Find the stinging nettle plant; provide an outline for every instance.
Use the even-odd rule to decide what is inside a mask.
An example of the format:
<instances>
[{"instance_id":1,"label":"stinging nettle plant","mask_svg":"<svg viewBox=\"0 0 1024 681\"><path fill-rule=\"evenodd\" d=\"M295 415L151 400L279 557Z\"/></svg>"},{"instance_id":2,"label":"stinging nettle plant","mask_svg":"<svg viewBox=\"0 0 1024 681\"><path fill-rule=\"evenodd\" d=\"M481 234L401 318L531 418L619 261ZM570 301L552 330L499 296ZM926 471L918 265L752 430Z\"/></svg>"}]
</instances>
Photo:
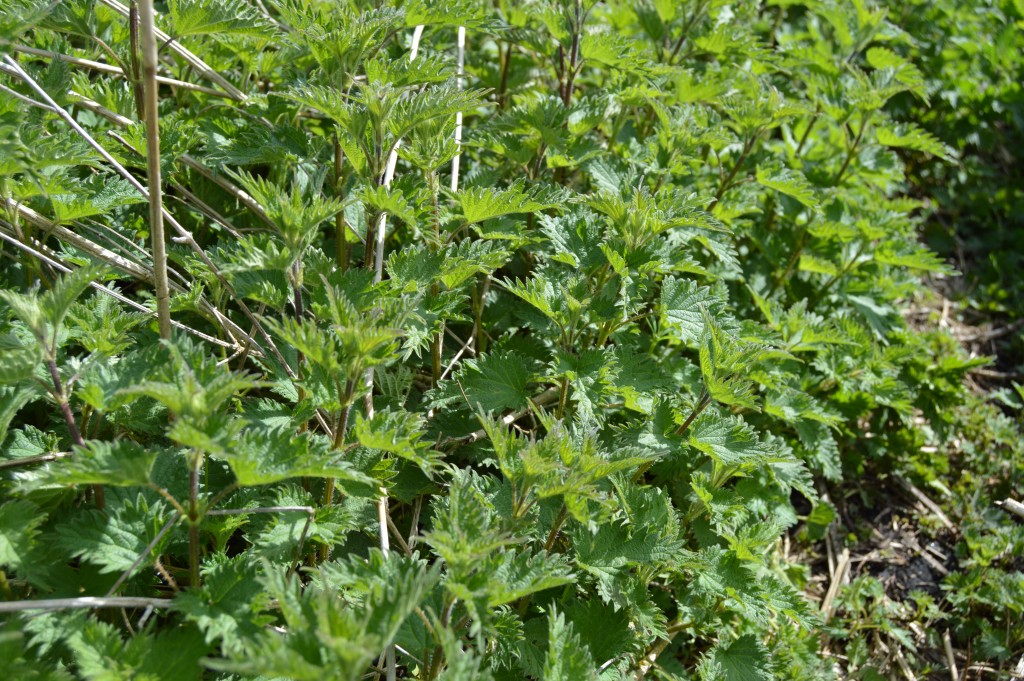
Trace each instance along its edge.
<instances>
[{"instance_id":1,"label":"stinging nettle plant","mask_svg":"<svg viewBox=\"0 0 1024 681\"><path fill-rule=\"evenodd\" d=\"M914 123L894 123L886 109L893 97L927 99L922 74L903 54L909 41L885 9L868 3L582 2L324 2L317 0L172 0L162 3L85 0L51 3L10 0L0 20L0 239L0 487L1 644L15 678L562 679L825 679L835 670L818 651L823 624L800 576L775 550L780 536L807 518L836 513L820 492L857 469L848 459L862 430L903 432L920 413L939 434L972 361L954 355L930 366L928 341L908 333L898 305L921 288L920 274L948 269L916 240L918 202L903 196L903 153L951 158L953 152Z\"/></svg>"}]
</instances>

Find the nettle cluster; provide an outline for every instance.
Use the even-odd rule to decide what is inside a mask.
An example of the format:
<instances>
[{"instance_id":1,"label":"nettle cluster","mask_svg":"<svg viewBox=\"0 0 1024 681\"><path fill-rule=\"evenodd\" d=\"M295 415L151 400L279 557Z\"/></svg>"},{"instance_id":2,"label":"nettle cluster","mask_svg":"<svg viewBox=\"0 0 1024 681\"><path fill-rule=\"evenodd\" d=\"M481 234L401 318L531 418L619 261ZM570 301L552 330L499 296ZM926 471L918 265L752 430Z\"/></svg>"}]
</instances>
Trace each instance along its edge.
<instances>
[{"instance_id":1,"label":"nettle cluster","mask_svg":"<svg viewBox=\"0 0 1024 681\"><path fill-rule=\"evenodd\" d=\"M924 100L923 75L903 56L909 41L883 10L868 3L576 2L341 2L314 0L170 0L157 6L160 157L173 333L161 340L153 310L156 271L146 195L145 88L136 7L113 0L16 1L0 14L0 235L3 258L0 316L0 588L6 601L0 648L11 678L358 679L368 674L414 679L822 678L834 665L819 656L821 618L803 593L807 573L781 560L775 548L781 533L801 522L822 529L835 515L818 491L928 434L910 423L920 413L940 437L969 363L936 336L908 331L897 309L941 263L916 243L915 202L902 197L903 154L950 155L945 147L913 124L893 124L885 104L902 93Z\"/></svg>"}]
</instances>

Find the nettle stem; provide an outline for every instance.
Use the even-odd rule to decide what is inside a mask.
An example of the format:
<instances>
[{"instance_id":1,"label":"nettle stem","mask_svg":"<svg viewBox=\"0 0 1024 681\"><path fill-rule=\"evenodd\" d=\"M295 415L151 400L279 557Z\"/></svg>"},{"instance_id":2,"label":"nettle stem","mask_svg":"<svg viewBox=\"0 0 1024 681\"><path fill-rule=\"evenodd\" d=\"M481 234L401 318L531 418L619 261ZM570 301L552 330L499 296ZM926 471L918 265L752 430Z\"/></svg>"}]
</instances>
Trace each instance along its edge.
<instances>
[{"instance_id":1,"label":"nettle stem","mask_svg":"<svg viewBox=\"0 0 1024 681\"><path fill-rule=\"evenodd\" d=\"M726 192L733 186L734 180L740 169L743 164L752 150L759 136L759 132L744 138L743 148L736 162L731 169L727 177L722 181L717 190L714 198L705 210L710 212L720 201Z\"/></svg>"},{"instance_id":2,"label":"nettle stem","mask_svg":"<svg viewBox=\"0 0 1024 681\"><path fill-rule=\"evenodd\" d=\"M69 432L71 440L75 446L83 447L85 443L69 403L69 397L65 392L52 351L47 361L47 366L53 385L52 395L57 403ZM100 511L105 508L105 495L103 487L97 484L91 487L96 506Z\"/></svg>"},{"instance_id":3,"label":"nettle stem","mask_svg":"<svg viewBox=\"0 0 1024 681\"><path fill-rule=\"evenodd\" d=\"M131 73L127 74L132 85L137 117L140 121L145 119L145 94L142 82L141 68L138 57L139 51L139 22L138 3L134 1L130 4L129 15L130 43L130 61Z\"/></svg>"},{"instance_id":4,"label":"nettle stem","mask_svg":"<svg viewBox=\"0 0 1024 681\"><path fill-rule=\"evenodd\" d=\"M200 561L199 524L200 520L199 507L199 479L202 462L202 455L197 452L192 452L196 459L189 471L189 505L188 509L189 531L189 564L190 586L197 589L200 585L200 575L199 571Z\"/></svg>"},{"instance_id":5,"label":"nettle stem","mask_svg":"<svg viewBox=\"0 0 1024 681\"><path fill-rule=\"evenodd\" d=\"M335 217L336 243L336 255L338 268L343 272L348 269L349 261L349 246L347 236L347 224L343 212L339 212ZM340 199L343 194L343 183L344 151L336 135L334 147L334 162L335 196Z\"/></svg>"},{"instance_id":6,"label":"nettle stem","mask_svg":"<svg viewBox=\"0 0 1024 681\"><path fill-rule=\"evenodd\" d=\"M861 124L853 142L849 148L843 164L832 183L834 187L839 185L852 160L855 155L871 117L870 113L864 113Z\"/></svg>"}]
</instances>

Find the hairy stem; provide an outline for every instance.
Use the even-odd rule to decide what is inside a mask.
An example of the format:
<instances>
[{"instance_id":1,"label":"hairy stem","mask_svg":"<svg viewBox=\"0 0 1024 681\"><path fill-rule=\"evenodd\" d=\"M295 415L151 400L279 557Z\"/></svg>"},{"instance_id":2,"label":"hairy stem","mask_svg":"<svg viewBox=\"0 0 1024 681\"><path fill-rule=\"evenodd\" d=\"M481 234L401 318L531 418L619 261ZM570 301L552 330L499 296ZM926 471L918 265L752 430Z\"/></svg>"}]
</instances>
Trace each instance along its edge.
<instances>
[{"instance_id":1,"label":"hairy stem","mask_svg":"<svg viewBox=\"0 0 1024 681\"><path fill-rule=\"evenodd\" d=\"M832 186L838 186L849 166L857 150L870 119L870 114L865 112L860 126L853 142L848 151L843 164L832 183Z\"/></svg>"},{"instance_id":2,"label":"hairy stem","mask_svg":"<svg viewBox=\"0 0 1024 681\"><path fill-rule=\"evenodd\" d=\"M138 3L134 0L130 5L129 23L130 37L130 61L131 73L127 75L132 85L137 117L140 121L145 119L145 94L142 82L142 74L139 62L139 22Z\"/></svg>"},{"instance_id":3,"label":"hairy stem","mask_svg":"<svg viewBox=\"0 0 1024 681\"><path fill-rule=\"evenodd\" d=\"M724 195L732 186L735 178L744 162L752 150L759 135L755 134L744 140L743 148L740 155L727 176L722 181L719 186L714 198L705 210L711 211L719 202Z\"/></svg>"},{"instance_id":4,"label":"hairy stem","mask_svg":"<svg viewBox=\"0 0 1024 681\"><path fill-rule=\"evenodd\" d=\"M63 418L68 428L71 439L74 445L82 447L85 443L70 406L68 395L66 395L64 389L55 360L51 357L47 359L47 365L53 385L53 397L57 402ZM102 485L92 485L92 489L96 506L100 510L105 509L105 494Z\"/></svg>"},{"instance_id":5,"label":"hairy stem","mask_svg":"<svg viewBox=\"0 0 1024 681\"><path fill-rule=\"evenodd\" d=\"M339 212L335 217L336 243L336 258L339 269L343 272L348 269L349 261L349 248L347 236L347 226L343 212ZM341 199L343 192L343 179L344 150L336 137L334 148L334 164L335 196Z\"/></svg>"},{"instance_id":6,"label":"hairy stem","mask_svg":"<svg viewBox=\"0 0 1024 681\"><path fill-rule=\"evenodd\" d=\"M189 476L189 506L188 510L189 528L189 564L190 586L197 589L200 585L200 577L199 573L200 559L199 528L199 501L198 497L199 487L200 461L190 467ZM200 455L194 452L197 459Z\"/></svg>"}]
</instances>

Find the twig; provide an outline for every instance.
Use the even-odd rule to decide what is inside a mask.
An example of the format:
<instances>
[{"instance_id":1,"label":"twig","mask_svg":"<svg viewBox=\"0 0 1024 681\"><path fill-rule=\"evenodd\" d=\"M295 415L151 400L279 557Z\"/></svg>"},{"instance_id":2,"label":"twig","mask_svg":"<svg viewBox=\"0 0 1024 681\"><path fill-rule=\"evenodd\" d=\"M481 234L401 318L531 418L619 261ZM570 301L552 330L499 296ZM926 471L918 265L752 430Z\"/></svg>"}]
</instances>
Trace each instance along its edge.
<instances>
[{"instance_id":1,"label":"twig","mask_svg":"<svg viewBox=\"0 0 1024 681\"><path fill-rule=\"evenodd\" d=\"M161 30L155 28L154 35L194 69L209 80L220 86L231 97L240 101L245 101L249 98L240 90L234 86L227 80L198 57L188 50L179 42ZM116 0L99 0L105 5L126 17L130 15L129 8Z\"/></svg>"},{"instance_id":2,"label":"twig","mask_svg":"<svg viewBox=\"0 0 1024 681\"><path fill-rule=\"evenodd\" d=\"M1024 504L1013 499L1008 498L1001 501L996 501L995 505L1010 513L1014 514L1024 519Z\"/></svg>"},{"instance_id":3,"label":"twig","mask_svg":"<svg viewBox=\"0 0 1024 681\"><path fill-rule=\"evenodd\" d=\"M72 90L68 90L68 95L76 98L76 105L98 114L118 125L123 127L132 126L134 122L130 119L106 108L94 101Z\"/></svg>"},{"instance_id":4,"label":"twig","mask_svg":"<svg viewBox=\"0 0 1024 681\"><path fill-rule=\"evenodd\" d=\"M1019 319L1005 326L991 329L968 336L958 336L957 340L965 343L978 342L985 342L999 338L1013 333L1021 328L1024 324L1024 319Z\"/></svg>"},{"instance_id":5,"label":"twig","mask_svg":"<svg viewBox=\"0 0 1024 681\"><path fill-rule=\"evenodd\" d=\"M113 75L127 76L119 66L87 59L79 58L51 51L20 45L14 45L13 49L18 52L26 54L60 60L70 64ZM205 93L214 96L231 99L235 98L221 91L169 77L157 76L156 81L161 84Z\"/></svg>"},{"instance_id":6,"label":"twig","mask_svg":"<svg viewBox=\"0 0 1024 681\"><path fill-rule=\"evenodd\" d=\"M106 249L65 228L50 222L27 207L18 205L12 200L6 199L6 207L13 207L30 222L43 229L54 234L60 240L96 258L148 283L152 283L152 274L149 270ZM16 231L7 223L0 219L0 239L9 243L63 272L72 272L71 268L58 261L55 255L46 253L50 250L40 245L38 250L22 243L6 233ZM155 316L155 312L141 304L95 282L89 282L92 287L147 315ZM179 322L172 320L172 325L211 343L227 348L235 349L239 346L235 343L228 343L192 328ZM207 312L213 307L202 297L199 302L201 310Z\"/></svg>"},{"instance_id":7,"label":"twig","mask_svg":"<svg viewBox=\"0 0 1024 681\"><path fill-rule=\"evenodd\" d=\"M439 443L438 448L450 448L479 441L487 436L484 428L464 436L447 438ZM560 393L560 387L551 387L530 401L536 406L546 406L556 401ZM508 414L502 417L500 421L502 426L510 425L523 416L530 413L530 409L526 408Z\"/></svg>"},{"instance_id":8,"label":"twig","mask_svg":"<svg viewBox=\"0 0 1024 681\"><path fill-rule=\"evenodd\" d=\"M145 96L144 108L145 114L147 158L147 172L149 185L150 229L153 254L156 305L159 333L162 339L169 339L171 334L166 245L163 222L162 191L158 114L159 96L156 75L158 59L155 34L153 0L138 0L139 14Z\"/></svg>"},{"instance_id":9,"label":"twig","mask_svg":"<svg viewBox=\"0 0 1024 681\"><path fill-rule=\"evenodd\" d=\"M957 667L951 640L950 632L947 628L943 634L943 645L951 679L951 681L960 681L960 676Z\"/></svg>"},{"instance_id":10,"label":"twig","mask_svg":"<svg viewBox=\"0 0 1024 681\"><path fill-rule=\"evenodd\" d=\"M411 549L392 519L389 514L386 517L387 525L390 531L394 536L403 552L406 556L411 557L412 553Z\"/></svg>"},{"instance_id":11,"label":"twig","mask_svg":"<svg viewBox=\"0 0 1024 681\"><path fill-rule=\"evenodd\" d=\"M900 475L895 476L898 483L902 486L936 516L939 520L947 529L956 530L956 527L936 503L928 497L918 488Z\"/></svg>"},{"instance_id":12,"label":"twig","mask_svg":"<svg viewBox=\"0 0 1024 681\"><path fill-rule=\"evenodd\" d=\"M451 192L457 191L459 183L459 176L463 122L463 114L460 110L456 115L456 122L454 134L454 140L458 151L452 161ZM458 89L462 91L463 85L466 30L464 26L459 26L457 36L457 69L456 84Z\"/></svg>"},{"instance_id":13,"label":"twig","mask_svg":"<svg viewBox=\"0 0 1024 681\"><path fill-rule=\"evenodd\" d=\"M134 571L145 559L165 535L182 516L175 510L168 521L128 569L124 571L118 579L107 592L106 597L111 597L117 590L130 576Z\"/></svg>"},{"instance_id":14,"label":"twig","mask_svg":"<svg viewBox=\"0 0 1024 681\"><path fill-rule=\"evenodd\" d=\"M447 367L441 375L439 380L444 380L447 376L457 364L462 355L468 350L470 349L474 342L475 338L471 335L469 339L464 343L452 359Z\"/></svg>"},{"instance_id":15,"label":"twig","mask_svg":"<svg viewBox=\"0 0 1024 681\"><path fill-rule=\"evenodd\" d=\"M388 526L389 521L388 510L388 496L387 489L381 488L381 495L378 500L377 506L378 514L380 543L381 551L386 559L390 553L389 531ZM390 643L385 649L384 654L386 662L386 675L387 681L396 681L396 664L394 643Z\"/></svg>"},{"instance_id":16,"label":"twig","mask_svg":"<svg viewBox=\"0 0 1024 681\"><path fill-rule=\"evenodd\" d=\"M186 243L221 284L234 298L239 308L263 338L271 352L291 378L295 378L294 372L281 354L273 340L242 299L237 296L232 285L227 280L198 244L193 237L166 209L162 209L163 218L180 236L180 240ZM64 121L92 147L134 187L145 199L149 200L149 191L115 159L86 131L39 86L37 82L6 54L2 58L17 71L20 78L42 97ZM235 329L239 332L242 338L252 338L225 317L215 307L210 306L210 310L229 335L235 340ZM318 411L318 421L327 431L326 421ZM114 0L103 0L108 3Z\"/></svg>"},{"instance_id":17,"label":"twig","mask_svg":"<svg viewBox=\"0 0 1024 681\"><path fill-rule=\"evenodd\" d=\"M75 609L117 608L163 608L172 607L172 599L141 597L79 597L72 598L29 600L6 602L0 602L0 613L19 612L29 610L44 610L49 611Z\"/></svg>"},{"instance_id":18,"label":"twig","mask_svg":"<svg viewBox=\"0 0 1024 681\"><path fill-rule=\"evenodd\" d=\"M670 631L668 637L659 639L650 646L638 665L635 677L636 681L642 681L646 678L647 674L654 665L658 657L671 643L678 631Z\"/></svg>"},{"instance_id":19,"label":"twig","mask_svg":"<svg viewBox=\"0 0 1024 681\"><path fill-rule=\"evenodd\" d=\"M837 564L834 576L825 597L822 602L821 609L823 619L827 624L833 613L833 607L834 601L843 583L847 571L850 565L850 553L848 548L844 548Z\"/></svg>"},{"instance_id":20,"label":"twig","mask_svg":"<svg viewBox=\"0 0 1024 681\"><path fill-rule=\"evenodd\" d=\"M47 454L22 458L0 462L0 470L10 468L39 464L74 456L72 452L54 452Z\"/></svg>"},{"instance_id":21,"label":"twig","mask_svg":"<svg viewBox=\"0 0 1024 681\"><path fill-rule=\"evenodd\" d=\"M894 645L892 649L893 654L898 665L906 678L910 681L917 681L917 678L907 662L901 650L899 645Z\"/></svg>"}]
</instances>

